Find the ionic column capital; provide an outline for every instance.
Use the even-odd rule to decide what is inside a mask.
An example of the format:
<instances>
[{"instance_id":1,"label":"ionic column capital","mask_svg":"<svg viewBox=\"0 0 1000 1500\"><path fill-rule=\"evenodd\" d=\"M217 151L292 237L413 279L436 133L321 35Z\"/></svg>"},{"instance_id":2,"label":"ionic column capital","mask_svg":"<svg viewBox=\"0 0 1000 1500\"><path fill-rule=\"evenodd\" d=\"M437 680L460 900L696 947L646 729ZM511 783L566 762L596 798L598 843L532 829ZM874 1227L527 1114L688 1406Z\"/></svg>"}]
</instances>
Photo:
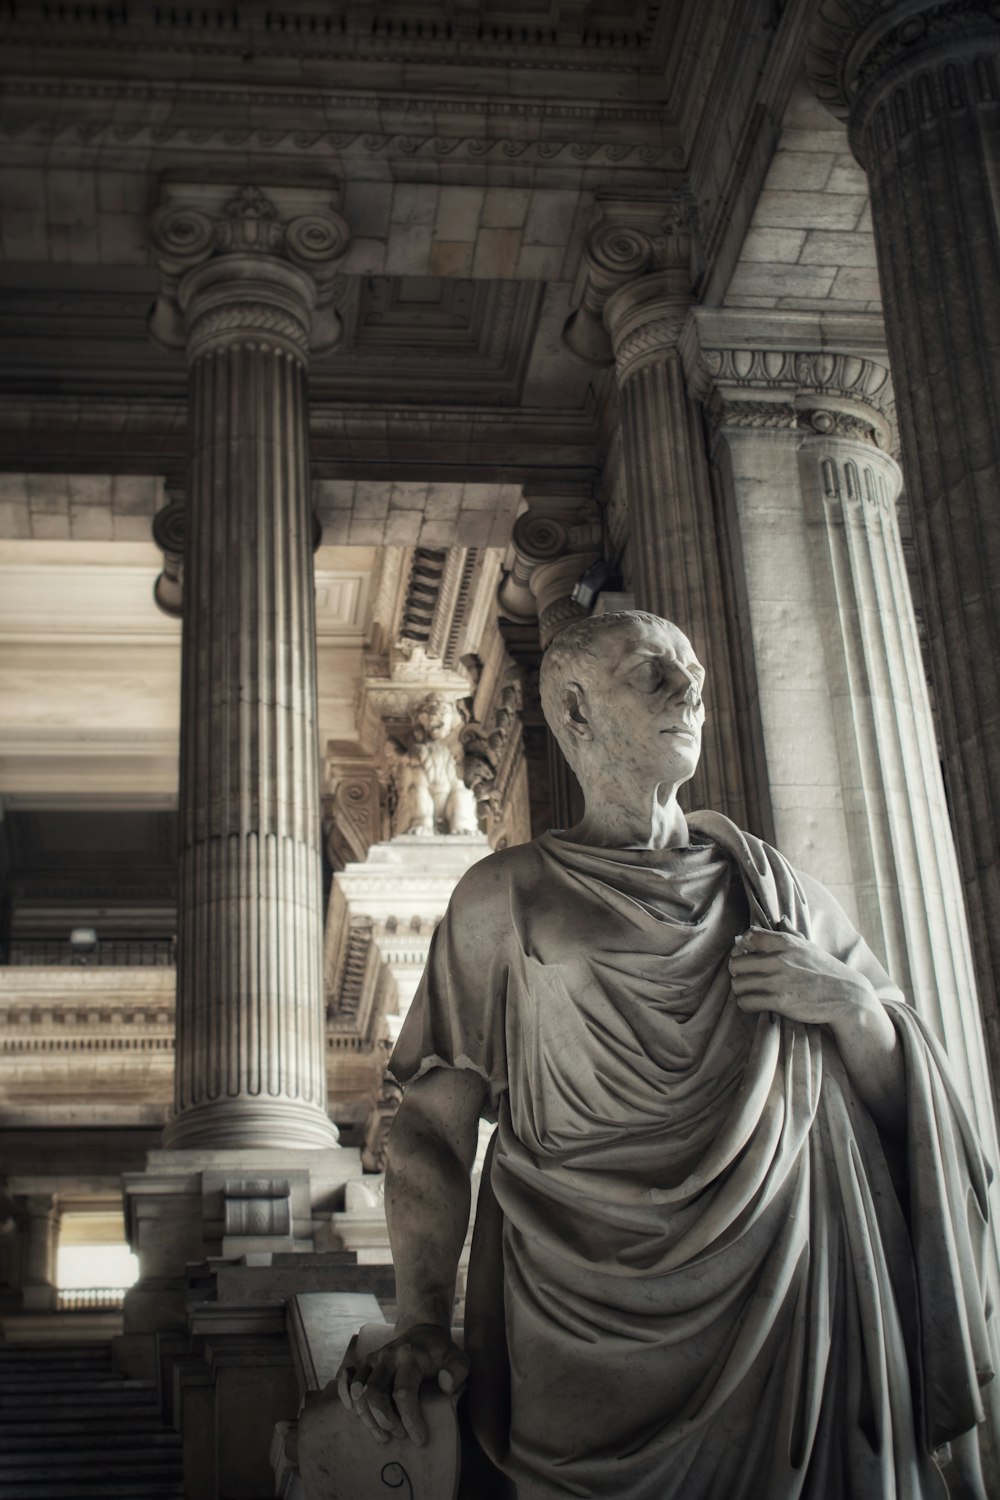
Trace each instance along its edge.
<instances>
[{"instance_id":1,"label":"ionic column capital","mask_svg":"<svg viewBox=\"0 0 1000 1500\"><path fill-rule=\"evenodd\" d=\"M842 317L837 327L808 315L797 322L794 315L783 319L780 334L774 333L771 315L741 310L735 314L694 308L682 331L680 347L689 387L705 403L711 423L717 429L789 430L802 436L817 435L849 438L888 450L894 446L895 406L888 360L867 317L850 326Z\"/></svg>"},{"instance_id":2,"label":"ionic column capital","mask_svg":"<svg viewBox=\"0 0 1000 1500\"><path fill-rule=\"evenodd\" d=\"M885 131L910 128L910 103L917 103L923 117L943 103L952 110L998 101L998 79L991 55L1000 51L1000 2L994 0L867 0L822 0L812 31L808 55L809 74L818 98L850 124L852 149L862 158L865 130L878 106L900 87L913 81L918 73L924 74L920 100L896 102L882 124ZM958 65L944 81L946 99L937 101L933 72L949 62ZM973 64L969 78L964 77L964 64Z\"/></svg>"},{"instance_id":3,"label":"ionic column capital","mask_svg":"<svg viewBox=\"0 0 1000 1500\"><path fill-rule=\"evenodd\" d=\"M511 541L513 560L498 589L498 602L503 615L516 623L538 620L540 648L544 648L561 627L587 612L570 597L581 576L601 555L602 527L599 513L590 495L527 496L529 507L514 523Z\"/></svg>"},{"instance_id":4,"label":"ionic column capital","mask_svg":"<svg viewBox=\"0 0 1000 1500\"><path fill-rule=\"evenodd\" d=\"M667 333L690 301L692 240L690 202L679 191L652 202L611 199L599 201L588 237L572 300L574 309L564 326L563 339L570 351L592 364L607 365L619 358L619 348L639 326L652 325Z\"/></svg>"},{"instance_id":5,"label":"ionic column capital","mask_svg":"<svg viewBox=\"0 0 1000 1500\"><path fill-rule=\"evenodd\" d=\"M163 285L150 319L150 333L163 347L186 350L190 361L217 347L259 340L305 362L310 352L326 352L338 342L341 322L331 302L335 265L349 242L349 227L330 202L330 193L319 189L168 183L151 223L151 234L158 256Z\"/></svg>"}]
</instances>

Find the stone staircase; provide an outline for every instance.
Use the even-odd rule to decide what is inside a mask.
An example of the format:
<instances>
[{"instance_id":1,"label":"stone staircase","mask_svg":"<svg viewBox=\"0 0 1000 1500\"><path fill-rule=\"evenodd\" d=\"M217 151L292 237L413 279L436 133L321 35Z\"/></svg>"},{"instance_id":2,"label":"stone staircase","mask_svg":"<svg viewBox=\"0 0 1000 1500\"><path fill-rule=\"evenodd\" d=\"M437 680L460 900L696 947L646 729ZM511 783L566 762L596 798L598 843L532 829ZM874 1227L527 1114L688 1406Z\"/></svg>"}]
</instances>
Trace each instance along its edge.
<instances>
[{"instance_id":1,"label":"stone staircase","mask_svg":"<svg viewBox=\"0 0 1000 1500\"><path fill-rule=\"evenodd\" d=\"M118 1376L112 1370L110 1344L84 1345L0 1345L0 1500L184 1500L181 1473L181 1439L162 1424L154 1385Z\"/></svg>"}]
</instances>

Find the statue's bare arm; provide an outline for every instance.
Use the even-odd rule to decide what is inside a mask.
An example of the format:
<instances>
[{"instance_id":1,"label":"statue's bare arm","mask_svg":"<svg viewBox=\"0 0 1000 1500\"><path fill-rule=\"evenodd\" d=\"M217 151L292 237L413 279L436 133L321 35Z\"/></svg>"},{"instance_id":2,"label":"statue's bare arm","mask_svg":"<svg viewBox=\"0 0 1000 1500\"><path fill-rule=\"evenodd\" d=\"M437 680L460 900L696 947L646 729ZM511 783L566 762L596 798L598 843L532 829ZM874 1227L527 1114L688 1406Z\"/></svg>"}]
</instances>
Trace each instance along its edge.
<instances>
[{"instance_id":1,"label":"statue's bare arm","mask_svg":"<svg viewBox=\"0 0 1000 1500\"><path fill-rule=\"evenodd\" d=\"M423 1444L427 1430L420 1413L419 1392L423 1380L436 1378L442 1390L455 1390L466 1377L469 1362L450 1336L457 1270L469 1221L470 1177L478 1139L478 1123L486 1098L485 1080L470 1070L435 1069L408 1086L391 1129L386 1184L386 1211L397 1284L398 1314L394 1338L362 1366L356 1362L352 1340L337 1377L341 1398L361 1419L377 1441L385 1442L389 1433Z\"/></svg>"}]
</instances>

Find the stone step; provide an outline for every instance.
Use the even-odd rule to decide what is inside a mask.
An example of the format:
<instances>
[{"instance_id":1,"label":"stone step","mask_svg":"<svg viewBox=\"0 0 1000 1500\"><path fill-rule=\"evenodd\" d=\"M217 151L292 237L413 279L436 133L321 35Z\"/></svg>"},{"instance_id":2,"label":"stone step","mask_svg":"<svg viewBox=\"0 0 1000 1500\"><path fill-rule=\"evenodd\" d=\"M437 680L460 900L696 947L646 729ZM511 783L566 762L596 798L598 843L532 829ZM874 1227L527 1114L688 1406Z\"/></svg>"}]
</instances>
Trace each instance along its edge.
<instances>
[{"instance_id":1,"label":"stone step","mask_svg":"<svg viewBox=\"0 0 1000 1500\"><path fill-rule=\"evenodd\" d=\"M19 1361L32 1364L45 1364L65 1361L80 1362L99 1362L110 1363L111 1355L110 1343L105 1342L90 1344L0 1344L0 1364Z\"/></svg>"},{"instance_id":2,"label":"stone step","mask_svg":"<svg viewBox=\"0 0 1000 1500\"><path fill-rule=\"evenodd\" d=\"M26 1493L23 1481L0 1482L0 1500L184 1500L182 1481L137 1478L122 1480L117 1477L92 1481L75 1479L41 1481Z\"/></svg>"},{"instance_id":3,"label":"stone step","mask_svg":"<svg viewBox=\"0 0 1000 1500\"><path fill-rule=\"evenodd\" d=\"M175 1459L156 1454L149 1455L148 1459L115 1456L113 1464L99 1454L89 1454L89 1462L75 1454L39 1455L47 1461L36 1463L0 1461L0 1487L18 1480L67 1482L78 1475L85 1483L110 1474L116 1481L136 1478L148 1481L175 1482L181 1478L181 1460L179 1454Z\"/></svg>"},{"instance_id":4,"label":"stone step","mask_svg":"<svg viewBox=\"0 0 1000 1500\"><path fill-rule=\"evenodd\" d=\"M30 1463L22 1458L15 1460L0 1460L0 1485L11 1484L18 1479L47 1479L63 1484L77 1475L85 1481L95 1481L107 1475L124 1483L127 1479L159 1479L167 1485L182 1477L180 1454L115 1455L113 1464L103 1454L76 1454L72 1451L37 1455L37 1463Z\"/></svg>"},{"instance_id":5,"label":"stone step","mask_svg":"<svg viewBox=\"0 0 1000 1500\"><path fill-rule=\"evenodd\" d=\"M0 1425L8 1427L20 1420L42 1420L50 1422L96 1418L118 1415L123 1424L139 1418L159 1420L160 1408L156 1399L145 1398L141 1401L119 1400L111 1396L105 1401L94 1400L82 1394L74 1400L52 1401L42 1398L36 1400L0 1401Z\"/></svg>"},{"instance_id":6,"label":"stone step","mask_svg":"<svg viewBox=\"0 0 1000 1500\"><path fill-rule=\"evenodd\" d=\"M99 1359L30 1359L18 1357L6 1356L0 1353L0 1377L12 1378L20 1374L34 1373L47 1374L73 1374L88 1375L92 1373L109 1373L113 1371L110 1357Z\"/></svg>"},{"instance_id":7,"label":"stone step","mask_svg":"<svg viewBox=\"0 0 1000 1500\"><path fill-rule=\"evenodd\" d=\"M163 1426L156 1389L151 1383L117 1376L112 1369L110 1347L105 1343L81 1350L79 1346L0 1349L0 1500L183 1500L181 1439L177 1433Z\"/></svg>"},{"instance_id":8,"label":"stone step","mask_svg":"<svg viewBox=\"0 0 1000 1500\"><path fill-rule=\"evenodd\" d=\"M165 1430L158 1424L150 1431L138 1431L132 1426L126 1431L118 1430L108 1433L95 1432L89 1425L83 1431L64 1434L53 1433L51 1426L46 1424L45 1432L51 1439L41 1451L37 1435L14 1431L4 1433L3 1455L32 1454L47 1451L71 1451L83 1454L92 1450L102 1455L109 1451L119 1452L127 1450L172 1452L181 1450L181 1436L172 1430ZM0 1465L5 1460L0 1455Z\"/></svg>"},{"instance_id":9,"label":"stone step","mask_svg":"<svg viewBox=\"0 0 1000 1500\"><path fill-rule=\"evenodd\" d=\"M0 1422L0 1447L6 1446L8 1435L32 1436L37 1443L46 1443L50 1440L66 1440L89 1434L105 1436L123 1433L133 1437L162 1433L164 1429L158 1415L143 1416L141 1420L125 1420L103 1411L99 1416L88 1416L49 1422L44 1420Z\"/></svg>"},{"instance_id":10,"label":"stone step","mask_svg":"<svg viewBox=\"0 0 1000 1500\"><path fill-rule=\"evenodd\" d=\"M74 1393L78 1395L93 1389L102 1395L115 1391L128 1400L146 1399L154 1394L155 1388L150 1381L130 1380L103 1374L95 1377L84 1378L77 1382L70 1381L63 1378L53 1384L53 1395L60 1397ZM37 1399L36 1389L28 1390L24 1381L19 1381L0 1388L5 1399L16 1398L20 1393L27 1400Z\"/></svg>"},{"instance_id":11,"label":"stone step","mask_svg":"<svg viewBox=\"0 0 1000 1500\"><path fill-rule=\"evenodd\" d=\"M46 1390L56 1393L72 1391L79 1392L81 1387L79 1378L75 1378L72 1374L61 1371L50 1377L33 1372L20 1374L16 1376L0 1372L0 1394L5 1396L12 1391L21 1390L25 1391ZM153 1390L151 1382L120 1377L107 1370L86 1377L86 1390L91 1391L113 1390L118 1391Z\"/></svg>"}]
</instances>

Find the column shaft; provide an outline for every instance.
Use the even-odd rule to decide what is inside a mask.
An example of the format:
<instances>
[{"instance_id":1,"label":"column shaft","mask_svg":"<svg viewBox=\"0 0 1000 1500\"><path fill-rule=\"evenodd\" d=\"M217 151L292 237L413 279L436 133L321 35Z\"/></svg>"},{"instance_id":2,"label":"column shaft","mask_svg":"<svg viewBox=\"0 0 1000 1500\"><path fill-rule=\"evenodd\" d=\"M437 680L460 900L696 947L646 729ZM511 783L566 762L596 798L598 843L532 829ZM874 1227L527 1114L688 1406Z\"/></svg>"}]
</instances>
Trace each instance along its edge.
<instances>
[{"instance_id":1,"label":"column shaft","mask_svg":"<svg viewBox=\"0 0 1000 1500\"><path fill-rule=\"evenodd\" d=\"M723 811L741 826L767 833L770 821L758 801L753 778L747 774L752 755L738 728L738 707L729 624L731 613L723 576L723 545L711 488L701 416L687 393L682 365L675 346L624 369L619 362L624 461L630 519L629 576L637 607L674 621L686 631L708 672L706 688L707 715L701 764L686 792L687 805Z\"/></svg>"},{"instance_id":2,"label":"column shaft","mask_svg":"<svg viewBox=\"0 0 1000 1500\"><path fill-rule=\"evenodd\" d=\"M856 19L831 4L822 6L812 61L819 91L849 114L852 145L868 174L889 351L897 396L903 463L913 515L946 777L955 824L994 1076L1000 1078L1000 1018L995 977L1000 970L1000 602L1000 533L995 522L1000 470L1000 42L995 5L856 6Z\"/></svg>"},{"instance_id":3,"label":"column shaft","mask_svg":"<svg viewBox=\"0 0 1000 1500\"><path fill-rule=\"evenodd\" d=\"M166 1134L168 1146L330 1146L337 1137L326 1115L316 705L317 694L305 362L291 340L268 334L267 305L247 311L245 332L233 332L241 313L218 314L227 336L206 336L206 318L188 315L195 337L190 383L191 471L185 575L182 699L180 914L178 940L176 1115ZM219 260L211 263L217 300Z\"/></svg>"}]
</instances>

